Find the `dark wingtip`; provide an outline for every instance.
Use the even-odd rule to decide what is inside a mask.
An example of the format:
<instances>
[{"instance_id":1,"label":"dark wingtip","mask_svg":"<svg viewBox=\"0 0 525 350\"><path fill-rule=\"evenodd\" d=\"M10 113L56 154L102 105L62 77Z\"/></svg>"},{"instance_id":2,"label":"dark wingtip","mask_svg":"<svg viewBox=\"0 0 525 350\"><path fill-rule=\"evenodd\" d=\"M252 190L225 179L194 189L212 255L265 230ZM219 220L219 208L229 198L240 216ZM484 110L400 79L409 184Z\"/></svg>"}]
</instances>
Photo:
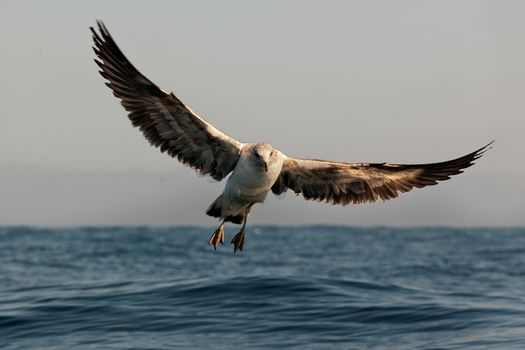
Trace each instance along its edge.
<instances>
[{"instance_id":1,"label":"dark wingtip","mask_svg":"<svg viewBox=\"0 0 525 350\"><path fill-rule=\"evenodd\" d=\"M104 24L102 20L98 19L96 21L98 27L100 31L103 31L105 27L104 28Z\"/></svg>"},{"instance_id":2,"label":"dark wingtip","mask_svg":"<svg viewBox=\"0 0 525 350\"><path fill-rule=\"evenodd\" d=\"M484 146L474 152L474 159L477 159L484 155L484 153L493 148L493 146L496 140L495 139L493 140Z\"/></svg>"},{"instance_id":3,"label":"dark wingtip","mask_svg":"<svg viewBox=\"0 0 525 350\"><path fill-rule=\"evenodd\" d=\"M97 19L96 22L98 29L102 37L110 37L109 31L107 29L102 20ZM95 37L99 37L99 35L94 27L90 26L90 30Z\"/></svg>"}]
</instances>

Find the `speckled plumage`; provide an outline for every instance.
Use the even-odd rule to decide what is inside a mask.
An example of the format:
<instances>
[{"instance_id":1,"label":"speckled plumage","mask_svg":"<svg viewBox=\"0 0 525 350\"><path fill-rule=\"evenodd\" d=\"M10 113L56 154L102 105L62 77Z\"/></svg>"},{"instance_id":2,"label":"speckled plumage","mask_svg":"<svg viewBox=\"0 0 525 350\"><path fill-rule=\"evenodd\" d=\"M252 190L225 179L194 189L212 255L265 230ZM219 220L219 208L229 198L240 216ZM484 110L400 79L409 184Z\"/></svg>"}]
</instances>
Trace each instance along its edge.
<instances>
[{"instance_id":1,"label":"speckled plumage","mask_svg":"<svg viewBox=\"0 0 525 350\"><path fill-rule=\"evenodd\" d=\"M223 192L209 207L206 213L223 221L209 241L214 247L224 242L224 221L242 224L241 230L232 241L235 251L243 249L246 220L254 204L264 201L269 191L279 195L289 189L309 200L325 201L334 204L357 204L391 199L411 189L434 185L459 173L468 167L488 149L491 143L471 153L453 160L437 163L408 165L381 163L348 163L309 159L298 159L287 156L267 143L242 143L228 136L197 115L174 95L161 89L138 71L121 52L102 22L98 22L99 35L92 27L95 54L99 57L95 61L101 69L100 74L107 80L106 84L121 101L133 125L139 129L150 143L203 175L208 175L220 181L230 174Z\"/></svg>"}]
</instances>

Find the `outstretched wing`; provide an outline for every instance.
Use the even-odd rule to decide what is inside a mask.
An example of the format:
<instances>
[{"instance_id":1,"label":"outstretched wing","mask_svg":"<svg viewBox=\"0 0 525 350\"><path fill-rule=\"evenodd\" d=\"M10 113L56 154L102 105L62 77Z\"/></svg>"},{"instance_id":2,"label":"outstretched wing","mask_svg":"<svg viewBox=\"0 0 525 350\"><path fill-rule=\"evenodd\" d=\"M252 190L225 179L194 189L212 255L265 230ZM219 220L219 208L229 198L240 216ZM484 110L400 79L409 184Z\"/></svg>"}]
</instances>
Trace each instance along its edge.
<instances>
[{"instance_id":1,"label":"outstretched wing","mask_svg":"<svg viewBox=\"0 0 525 350\"><path fill-rule=\"evenodd\" d=\"M100 36L92 27L94 45L93 49L100 60L94 60L101 69L100 74L107 80L106 85L112 89L115 96L120 99L123 106L129 112L128 116L134 126L139 128L150 144L196 170L201 175L207 174L217 180L221 180L233 169L239 158L242 144L236 140L226 135L197 115L189 108L184 105L173 93L167 93L144 76L131 64L118 47L102 22L97 21Z\"/></svg>"},{"instance_id":2,"label":"outstretched wing","mask_svg":"<svg viewBox=\"0 0 525 350\"><path fill-rule=\"evenodd\" d=\"M459 158L445 162L413 165L392 164L384 163L370 164L344 163L319 160L307 160L290 158L286 159L280 175L271 190L276 194L281 194L289 188L297 194L302 194L305 199L310 200L324 201L343 205L364 203L395 198L401 193L409 191L415 187L420 188L437 184L437 182L447 180L450 176L462 173L462 170L472 165L475 160L482 156L493 142L471 153Z\"/></svg>"}]
</instances>

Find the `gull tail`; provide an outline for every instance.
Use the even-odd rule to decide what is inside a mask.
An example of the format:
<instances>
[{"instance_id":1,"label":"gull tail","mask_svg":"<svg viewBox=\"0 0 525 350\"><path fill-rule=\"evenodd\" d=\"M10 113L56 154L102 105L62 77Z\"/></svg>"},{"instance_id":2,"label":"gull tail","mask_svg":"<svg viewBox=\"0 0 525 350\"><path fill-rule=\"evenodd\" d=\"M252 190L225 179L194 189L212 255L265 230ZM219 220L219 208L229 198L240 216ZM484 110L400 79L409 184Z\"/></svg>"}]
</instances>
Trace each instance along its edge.
<instances>
[{"instance_id":1,"label":"gull tail","mask_svg":"<svg viewBox=\"0 0 525 350\"><path fill-rule=\"evenodd\" d=\"M227 221L237 224L241 224L243 222L244 216L243 214L232 215L232 213L226 213L225 203L226 201L222 194L207 208L206 214L213 217L222 218Z\"/></svg>"},{"instance_id":2,"label":"gull tail","mask_svg":"<svg viewBox=\"0 0 525 350\"><path fill-rule=\"evenodd\" d=\"M213 217L221 217L222 211L222 207L223 197L221 194L208 208L206 211L206 214Z\"/></svg>"}]
</instances>

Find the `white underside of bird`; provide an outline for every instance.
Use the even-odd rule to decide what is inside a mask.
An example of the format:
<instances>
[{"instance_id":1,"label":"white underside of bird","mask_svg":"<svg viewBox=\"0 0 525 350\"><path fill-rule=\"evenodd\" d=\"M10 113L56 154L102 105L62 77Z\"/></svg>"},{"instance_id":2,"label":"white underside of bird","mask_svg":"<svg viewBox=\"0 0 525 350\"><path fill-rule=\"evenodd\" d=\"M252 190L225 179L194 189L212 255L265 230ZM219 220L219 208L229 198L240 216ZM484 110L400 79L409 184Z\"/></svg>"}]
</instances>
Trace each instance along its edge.
<instances>
[{"instance_id":1,"label":"white underside of bird","mask_svg":"<svg viewBox=\"0 0 525 350\"><path fill-rule=\"evenodd\" d=\"M218 217L223 220L220 226L213 234L209 241L214 247L224 242L224 221L228 220L237 223L242 223L241 231L231 240L235 250L243 250L245 224L248 217L254 204L264 202L269 192L279 176L281 172L284 162L287 157L282 153L274 149L268 144L243 144L240 157L238 161L226 183L223 193L211 204L206 213L212 216Z\"/></svg>"}]
</instances>

